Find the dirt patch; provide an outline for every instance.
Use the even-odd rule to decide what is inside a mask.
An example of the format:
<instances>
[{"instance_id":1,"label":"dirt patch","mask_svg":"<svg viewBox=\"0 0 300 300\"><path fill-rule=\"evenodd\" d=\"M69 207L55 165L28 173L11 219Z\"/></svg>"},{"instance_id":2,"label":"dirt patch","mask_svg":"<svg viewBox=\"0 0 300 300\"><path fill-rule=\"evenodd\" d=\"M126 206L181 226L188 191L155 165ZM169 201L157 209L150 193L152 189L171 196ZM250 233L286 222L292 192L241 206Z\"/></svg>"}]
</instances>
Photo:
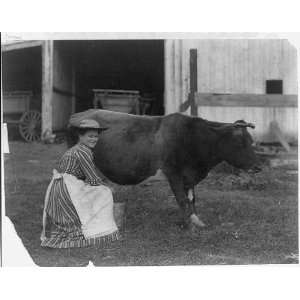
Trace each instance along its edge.
<instances>
[{"instance_id":1,"label":"dirt patch","mask_svg":"<svg viewBox=\"0 0 300 300\"><path fill-rule=\"evenodd\" d=\"M45 191L50 179L52 170L57 161L67 148L64 143L56 145L32 144L15 141L10 143L11 154L5 155L5 178L6 214L13 222L17 232L36 264L43 266L85 266L90 261L99 266L156 265L186 265L294 263L298 262L298 183L297 173L290 173L284 168L272 168L265 166L261 172L256 174L237 173L233 171L216 169L196 187L197 208L202 219L209 226L197 233L186 232L176 225L179 220L179 211L174 196L166 180L144 182L136 186L115 186L115 200L120 201L127 201L126 223L121 240L113 244L110 248L99 250L93 248L75 249L41 249L39 239L42 226L42 212Z\"/></svg>"}]
</instances>

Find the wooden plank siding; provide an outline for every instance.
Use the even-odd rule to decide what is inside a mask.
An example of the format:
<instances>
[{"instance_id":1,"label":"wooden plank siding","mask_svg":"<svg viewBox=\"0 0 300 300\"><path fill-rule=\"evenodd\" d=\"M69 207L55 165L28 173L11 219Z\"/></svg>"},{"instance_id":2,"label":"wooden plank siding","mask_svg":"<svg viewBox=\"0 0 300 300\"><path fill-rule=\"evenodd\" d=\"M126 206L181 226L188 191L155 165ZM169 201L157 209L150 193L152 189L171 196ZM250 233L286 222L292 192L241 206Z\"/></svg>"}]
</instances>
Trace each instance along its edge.
<instances>
[{"instance_id":1,"label":"wooden plank siding","mask_svg":"<svg viewBox=\"0 0 300 300\"><path fill-rule=\"evenodd\" d=\"M276 120L288 142L297 143L298 127L298 111L297 113L298 102L297 95L267 95L245 94L224 95L204 94L196 93L195 97L198 108L199 116L204 117L202 118L217 120L223 122L233 122L240 118L253 123L256 125L256 129L251 133L256 141L273 142L277 141L277 138L272 131L272 122Z\"/></svg>"},{"instance_id":2,"label":"wooden plank siding","mask_svg":"<svg viewBox=\"0 0 300 300\"><path fill-rule=\"evenodd\" d=\"M241 119L256 123L257 127L253 132L255 139L269 142L275 140L270 131L269 123L276 119L280 125L282 131L290 142L297 141L298 135L297 130L298 126L297 101L298 88L297 83L297 50L285 39L201 39L197 40L188 39L184 40L165 40L165 57L168 57L168 64L165 64L165 113L167 114L180 111L180 107L188 98L190 91L190 78L189 55L190 49L197 49L198 91L196 95L198 106L202 100L202 105L198 107L198 115L207 119L224 122L229 122ZM283 80L283 98L272 95L266 95L266 80L275 80ZM173 69L178 65L178 58L181 64L181 83L176 82L170 74L177 72ZM235 99L235 103L226 101L227 107L220 105L220 96L223 100L228 98ZM209 99L203 96L210 94L223 94ZM241 101L249 102L254 102L246 106ZM185 113L190 115L190 107ZM179 43L182 47L173 47ZM174 89L181 92L174 93ZM175 51L181 51L180 55Z\"/></svg>"},{"instance_id":3,"label":"wooden plank siding","mask_svg":"<svg viewBox=\"0 0 300 300\"><path fill-rule=\"evenodd\" d=\"M284 83L284 94L297 94L297 63L296 49L286 40L269 40L265 39L259 40L232 40L199 40L195 42L187 40L183 40L184 50L187 56L190 48L196 47L198 51L198 91L205 93L237 93L241 94L246 93L265 94L265 81L268 79L282 79ZM188 72L185 76L189 76Z\"/></svg>"},{"instance_id":4,"label":"wooden plank siding","mask_svg":"<svg viewBox=\"0 0 300 300\"><path fill-rule=\"evenodd\" d=\"M297 95L289 95L267 94L262 95L254 94L213 94L195 93L194 97L197 105L200 106L206 106L231 107L298 107L298 102Z\"/></svg>"},{"instance_id":5,"label":"wooden plank siding","mask_svg":"<svg viewBox=\"0 0 300 300\"><path fill-rule=\"evenodd\" d=\"M220 107L202 106L198 108L198 115L205 119L223 122L234 122L237 120L242 119L255 124L256 126L255 130L251 131L252 136L256 141L265 142L276 142L277 140L275 136L271 133L270 125L272 121L276 120L288 142L296 143L298 139L298 116L297 109L292 107L281 108L267 107Z\"/></svg>"}]
</instances>

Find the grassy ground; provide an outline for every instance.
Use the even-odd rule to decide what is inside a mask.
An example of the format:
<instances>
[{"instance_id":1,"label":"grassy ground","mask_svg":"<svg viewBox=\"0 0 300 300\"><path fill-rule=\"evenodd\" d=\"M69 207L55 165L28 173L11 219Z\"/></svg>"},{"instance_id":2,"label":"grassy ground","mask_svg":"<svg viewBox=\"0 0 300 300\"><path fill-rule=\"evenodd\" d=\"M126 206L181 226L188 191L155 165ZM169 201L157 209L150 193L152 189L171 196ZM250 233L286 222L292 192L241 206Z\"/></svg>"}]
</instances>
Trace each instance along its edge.
<instances>
[{"instance_id":1,"label":"grassy ground","mask_svg":"<svg viewBox=\"0 0 300 300\"><path fill-rule=\"evenodd\" d=\"M287 171L284 167L271 169L266 166L260 174L239 176L227 171L213 171L196 189L198 211L202 219L208 224L207 228L195 234L180 229L176 224L179 219L179 212L173 195L166 180L148 181L135 186L115 186L115 199L128 200L125 226L122 235L122 239L105 249L86 248L80 249L45 249L40 247L40 238L43 203L45 191L50 179L51 173L56 161L66 149L65 144L46 145L40 144L27 144L20 141L12 141L10 145L11 154L5 156L5 176L6 214L12 221L20 238L36 264L43 266L86 266L90 260L98 266L157 265L188 265L298 263L298 207L297 174Z\"/></svg>"}]
</instances>

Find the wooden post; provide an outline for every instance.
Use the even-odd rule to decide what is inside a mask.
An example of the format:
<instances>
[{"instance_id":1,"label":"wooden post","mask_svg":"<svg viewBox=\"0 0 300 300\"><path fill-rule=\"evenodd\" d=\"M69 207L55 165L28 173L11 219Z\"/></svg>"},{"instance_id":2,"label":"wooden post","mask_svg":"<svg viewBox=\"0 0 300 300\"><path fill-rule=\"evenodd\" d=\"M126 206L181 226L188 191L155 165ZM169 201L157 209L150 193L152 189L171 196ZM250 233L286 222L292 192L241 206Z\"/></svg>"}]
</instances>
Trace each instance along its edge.
<instances>
[{"instance_id":1,"label":"wooden post","mask_svg":"<svg viewBox=\"0 0 300 300\"><path fill-rule=\"evenodd\" d=\"M195 94L197 91L198 90L197 85L197 49L190 49L190 99L191 111L191 115L196 116L198 116L198 111L197 107L195 103Z\"/></svg>"},{"instance_id":2,"label":"wooden post","mask_svg":"<svg viewBox=\"0 0 300 300\"><path fill-rule=\"evenodd\" d=\"M53 88L53 40L45 40L42 45L42 133L42 139L46 135L52 134L52 110Z\"/></svg>"},{"instance_id":3,"label":"wooden post","mask_svg":"<svg viewBox=\"0 0 300 300\"><path fill-rule=\"evenodd\" d=\"M169 114L175 112L176 108L173 102L174 93L173 62L172 55L173 57L173 45L174 41L172 40L165 40L164 45L164 80L165 84L164 91L164 102L165 114Z\"/></svg>"}]
</instances>

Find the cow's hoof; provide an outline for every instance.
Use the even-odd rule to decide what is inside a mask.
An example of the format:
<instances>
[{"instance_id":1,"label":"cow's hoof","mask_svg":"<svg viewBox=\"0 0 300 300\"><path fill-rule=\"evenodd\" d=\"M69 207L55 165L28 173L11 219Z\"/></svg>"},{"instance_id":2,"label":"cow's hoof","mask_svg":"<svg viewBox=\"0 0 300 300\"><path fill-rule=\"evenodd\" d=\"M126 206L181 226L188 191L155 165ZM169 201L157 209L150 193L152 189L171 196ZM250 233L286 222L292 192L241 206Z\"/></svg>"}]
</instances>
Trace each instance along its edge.
<instances>
[{"instance_id":1,"label":"cow's hoof","mask_svg":"<svg viewBox=\"0 0 300 300\"><path fill-rule=\"evenodd\" d=\"M196 214L192 214L190 217L190 220L191 224L199 228L203 228L206 227L206 224L200 220Z\"/></svg>"}]
</instances>

